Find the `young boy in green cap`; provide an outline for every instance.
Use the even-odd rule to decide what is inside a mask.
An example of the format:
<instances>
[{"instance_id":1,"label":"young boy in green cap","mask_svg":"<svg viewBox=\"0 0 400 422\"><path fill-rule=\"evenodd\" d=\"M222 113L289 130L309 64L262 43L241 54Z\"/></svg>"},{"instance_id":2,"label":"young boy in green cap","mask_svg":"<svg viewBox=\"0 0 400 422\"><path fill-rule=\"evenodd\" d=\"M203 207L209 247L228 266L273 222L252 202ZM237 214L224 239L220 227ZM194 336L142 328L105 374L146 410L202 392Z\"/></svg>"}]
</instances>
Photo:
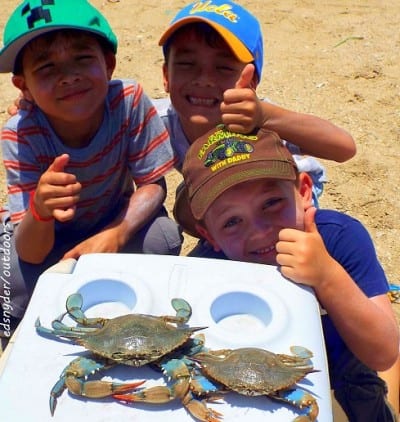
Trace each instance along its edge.
<instances>
[{"instance_id":1,"label":"young boy in green cap","mask_svg":"<svg viewBox=\"0 0 400 422\"><path fill-rule=\"evenodd\" d=\"M306 172L299 172L293 158L276 133L264 129L245 135L228 131L223 126L211 131L194 142L187 152L182 171L185 183L178 192L174 210L174 217L189 234L207 239L216 252L222 252L227 259L279 266L281 273L293 282L307 285L313 288L323 310L322 319L332 388L337 399L351 421L392 421L396 420L386 398L386 385L375 372L386 370L396 361L399 351L399 330L387 293L389 286L368 232L357 220L337 211L317 209L312 206L312 180Z\"/></svg>"},{"instance_id":2,"label":"young boy in green cap","mask_svg":"<svg viewBox=\"0 0 400 422\"><path fill-rule=\"evenodd\" d=\"M179 255L182 239L176 223L169 219L163 205L166 194L164 175L174 167L175 159L166 129L140 85L132 81L110 80L116 64L117 39L108 23L98 10L85 0L25 1L17 7L10 17L4 30L4 46L0 53L0 72L13 72L12 81L34 105L31 110L22 111L7 122L2 132L2 152L7 175L9 216L3 215L1 253L9 275L1 291L3 311L2 332L7 337L23 315L38 277L46 269L63 258L77 258L83 254L97 252L137 252Z\"/></svg>"}]
</instances>

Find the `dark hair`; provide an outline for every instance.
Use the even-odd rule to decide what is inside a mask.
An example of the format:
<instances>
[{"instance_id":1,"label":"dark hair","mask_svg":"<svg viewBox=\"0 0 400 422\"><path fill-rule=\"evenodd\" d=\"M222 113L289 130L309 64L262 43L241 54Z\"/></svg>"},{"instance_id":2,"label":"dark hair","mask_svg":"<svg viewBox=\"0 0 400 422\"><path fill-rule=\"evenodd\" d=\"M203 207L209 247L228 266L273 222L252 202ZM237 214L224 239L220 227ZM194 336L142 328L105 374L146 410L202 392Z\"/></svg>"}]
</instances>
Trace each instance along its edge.
<instances>
[{"instance_id":1,"label":"dark hair","mask_svg":"<svg viewBox=\"0 0 400 422\"><path fill-rule=\"evenodd\" d=\"M175 31L170 37L165 44L163 49L165 61L168 62L169 51L171 45L177 37L185 33L189 32L193 32L197 38L205 41L207 45L213 48L226 47L227 45L226 43L219 33L208 24L201 22L195 22L184 25Z\"/></svg>"},{"instance_id":2,"label":"dark hair","mask_svg":"<svg viewBox=\"0 0 400 422\"><path fill-rule=\"evenodd\" d=\"M15 60L14 65L13 71L14 75L19 75L23 74L23 64L22 66L24 52L29 48L31 48L34 42L39 39L44 41L49 48L54 42L57 37L62 33L62 37L66 39L73 39L90 36L97 40L104 54L114 53L114 49L110 42L103 37L92 32L76 29L56 29L58 30L51 31L44 34L38 35L38 37L34 38L23 47L19 52Z\"/></svg>"}]
</instances>

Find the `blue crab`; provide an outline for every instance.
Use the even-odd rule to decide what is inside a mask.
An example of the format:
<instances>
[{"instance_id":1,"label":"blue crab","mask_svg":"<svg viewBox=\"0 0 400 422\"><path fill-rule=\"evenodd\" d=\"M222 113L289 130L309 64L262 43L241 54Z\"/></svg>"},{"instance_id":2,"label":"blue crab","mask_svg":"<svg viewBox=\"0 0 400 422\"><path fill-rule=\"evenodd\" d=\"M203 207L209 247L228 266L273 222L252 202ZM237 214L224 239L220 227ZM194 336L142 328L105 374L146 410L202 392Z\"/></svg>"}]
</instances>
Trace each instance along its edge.
<instances>
[{"instance_id":1,"label":"blue crab","mask_svg":"<svg viewBox=\"0 0 400 422\"><path fill-rule=\"evenodd\" d=\"M303 410L306 414L296 417L294 422L306 422L315 421L319 412L318 405L315 398L310 394L293 385L304 378L307 374L315 371L310 360L312 353L303 347L294 346L290 349L294 355L276 354L263 349L255 348L226 349L213 351L202 347L201 351L191 354L179 359L171 359L161 365L164 373L173 378L179 378L183 376L190 380L184 385L190 389L185 392L185 400L189 399L192 415L199 420L205 422L216 422L222 420L222 414L208 408L206 403L220 398L222 394L231 391L250 396L263 395L285 402ZM127 402L165 403L173 398L168 395L168 387L154 387L127 394L119 393L113 395L116 399ZM166 401L159 401L162 396Z\"/></svg>"},{"instance_id":2,"label":"blue crab","mask_svg":"<svg viewBox=\"0 0 400 422\"><path fill-rule=\"evenodd\" d=\"M207 386L200 376L199 383L192 381L193 387L199 395L202 391L206 394L230 391L234 391L240 394L249 396L266 395L270 398L286 402L300 409L304 409L306 414L296 417L295 422L315 421L319 412L318 404L313 396L305 391L293 385L304 378L307 374L315 371L310 360L312 353L308 350L299 346L292 346L291 351L294 355L276 354L266 350L257 348L247 348L201 351L190 358L199 363L201 372L207 379ZM210 388L210 380L217 383Z\"/></svg>"},{"instance_id":3,"label":"blue crab","mask_svg":"<svg viewBox=\"0 0 400 422\"><path fill-rule=\"evenodd\" d=\"M191 307L184 299L172 299L171 303L176 312L176 316L157 316L141 314L129 314L110 319L100 318L87 318L82 310L83 300L81 295L77 293L69 296L66 303L67 312L61 315L52 324L52 329L43 327L38 318L35 325L37 332L42 335L60 337L70 339L75 343L83 346L92 353L90 358L80 357L72 361L64 370L59 379L53 387L50 394L50 411L53 416L57 400L66 387L73 394L94 398L104 397L134 389L144 382L128 383L116 383L98 380L86 381L88 375L118 364L139 367L147 364L160 362L170 354L175 358L180 354L172 355L181 348L188 354L193 353L201 349L203 342L201 338L192 337L193 333L206 327L189 327L185 326L191 315ZM169 395L179 395L182 390L188 390L188 379L182 377L171 387ZM61 322L67 314L75 320L80 326L70 327Z\"/></svg>"}]
</instances>

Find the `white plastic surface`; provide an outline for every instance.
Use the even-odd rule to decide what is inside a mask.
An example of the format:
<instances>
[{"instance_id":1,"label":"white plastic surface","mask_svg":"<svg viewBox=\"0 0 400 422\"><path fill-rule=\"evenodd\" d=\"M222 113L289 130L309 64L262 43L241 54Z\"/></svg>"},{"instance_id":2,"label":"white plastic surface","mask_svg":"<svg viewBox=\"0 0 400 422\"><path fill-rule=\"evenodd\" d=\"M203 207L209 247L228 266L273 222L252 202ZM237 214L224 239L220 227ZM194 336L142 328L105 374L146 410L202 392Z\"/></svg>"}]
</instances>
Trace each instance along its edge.
<instances>
[{"instance_id":1,"label":"white plastic surface","mask_svg":"<svg viewBox=\"0 0 400 422\"><path fill-rule=\"evenodd\" d=\"M56 341L38 335L33 325L39 316L43 326L51 328L51 321L65 311L65 300L69 294L78 291L83 295L85 312L89 316L112 317L131 312L158 315L175 315L170 303L172 297L183 297L192 305L193 313L188 325L205 327L206 345L211 348L261 347L277 353L290 354L290 345L301 345L312 351L314 368L320 371L310 374L298 385L312 393L317 399L320 410L318 422L332 422L332 412L328 374L318 304L311 290L294 284L283 278L275 267L253 264L195 258L146 255L94 254L81 257L71 274L45 272L40 278L6 366L0 378L1 421L21 421L86 421L190 421L194 420L177 400L165 405L137 404L125 405L110 399L94 400L76 397L65 391L59 399L54 417L49 412L49 393L65 366L84 351L83 347L63 341ZM299 413L291 406L262 397L246 397L230 392L221 402L208 405L224 415L224 421L292 421ZM146 386L164 384L164 379L154 370L121 366L104 372L105 377L125 381L146 379ZM65 321L69 326L74 324L67 317Z\"/></svg>"}]
</instances>

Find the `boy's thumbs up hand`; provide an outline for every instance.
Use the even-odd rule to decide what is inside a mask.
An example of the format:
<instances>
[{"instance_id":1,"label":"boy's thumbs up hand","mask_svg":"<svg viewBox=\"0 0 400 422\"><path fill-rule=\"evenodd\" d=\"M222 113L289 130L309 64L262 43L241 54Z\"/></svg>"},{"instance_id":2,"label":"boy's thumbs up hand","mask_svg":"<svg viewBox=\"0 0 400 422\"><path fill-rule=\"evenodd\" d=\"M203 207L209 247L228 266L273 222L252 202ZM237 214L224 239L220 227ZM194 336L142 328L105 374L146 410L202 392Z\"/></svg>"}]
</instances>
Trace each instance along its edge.
<instances>
[{"instance_id":1,"label":"boy's thumbs up hand","mask_svg":"<svg viewBox=\"0 0 400 422\"><path fill-rule=\"evenodd\" d=\"M70 220L75 215L75 205L79 198L79 194L81 189L81 185L76 179L75 175L65 172L65 168L69 162L70 158L68 154L57 156L40 178L35 193L35 207L38 213L43 217L52 216L57 220L62 222Z\"/></svg>"},{"instance_id":2,"label":"boy's thumbs up hand","mask_svg":"<svg viewBox=\"0 0 400 422\"><path fill-rule=\"evenodd\" d=\"M254 78L255 68L253 64L247 64L243 69L234 87L225 91L223 97L223 101L220 105L222 121L232 132L247 133L252 132L255 128L259 126L262 121L262 110L261 103L256 94L255 89L256 86Z\"/></svg>"},{"instance_id":3,"label":"boy's thumbs up hand","mask_svg":"<svg viewBox=\"0 0 400 422\"><path fill-rule=\"evenodd\" d=\"M69 155L67 154L63 154L61 155L56 157L47 170L49 172L63 172L66 165L68 164L69 160Z\"/></svg>"},{"instance_id":4,"label":"boy's thumbs up hand","mask_svg":"<svg viewBox=\"0 0 400 422\"><path fill-rule=\"evenodd\" d=\"M329 267L329 263L332 259L326 249L322 238L318 231L315 221L315 216L317 211L315 207L310 207L305 211L304 218L304 230L290 229L282 229L279 234L279 240L276 245L277 255L277 262L281 267L282 274L293 281L315 287L323 280L323 276L325 272Z\"/></svg>"},{"instance_id":5,"label":"boy's thumbs up hand","mask_svg":"<svg viewBox=\"0 0 400 422\"><path fill-rule=\"evenodd\" d=\"M241 74L238 80L235 85L235 89L248 88L252 88L252 85L255 69L254 65L250 64L247 64L243 69Z\"/></svg>"},{"instance_id":6,"label":"boy's thumbs up hand","mask_svg":"<svg viewBox=\"0 0 400 422\"><path fill-rule=\"evenodd\" d=\"M314 207L310 207L305 211L304 220L304 231L308 233L318 233L318 229L316 224L315 221L315 215L317 211L318 210Z\"/></svg>"}]
</instances>

